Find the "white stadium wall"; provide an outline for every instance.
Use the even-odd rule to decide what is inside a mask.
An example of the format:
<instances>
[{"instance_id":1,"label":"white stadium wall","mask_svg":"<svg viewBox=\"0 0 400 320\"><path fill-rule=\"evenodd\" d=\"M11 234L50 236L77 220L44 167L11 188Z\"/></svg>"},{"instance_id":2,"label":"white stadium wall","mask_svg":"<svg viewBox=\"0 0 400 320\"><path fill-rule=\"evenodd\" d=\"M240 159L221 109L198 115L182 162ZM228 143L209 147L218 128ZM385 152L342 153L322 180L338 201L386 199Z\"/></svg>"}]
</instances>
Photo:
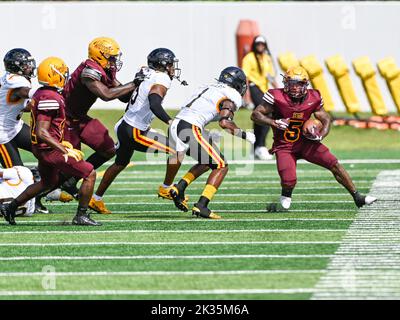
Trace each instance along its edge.
<instances>
[{"instance_id":1,"label":"white stadium wall","mask_svg":"<svg viewBox=\"0 0 400 320\"><path fill-rule=\"evenodd\" d=\"M147 54L155 47L167 47L173 50L180 60L184 78L189 84L188 88L174 84L164 103L167 108L178 108L195 87L216 77L222 68L236 64L236 50L235 33L240 19L252 19L258 21L262 34L266 35L273 54L294 51L299 58L314 53L322 64L326 57L336 54L342 54L350 66L352 59L367 54L374 63L387 56L393 56L400 65L400 38L398 34L400 27L400 2L336 2L326 3L304 2L300 3L224 2L69 2L0 2L0 55L4 56L5 52L14 47L26 47L39 61L50 55L61 56L73 70L87 55L87 45L93 38L101 35L114 37L122 47L124 65L118 76L122 83L131 80L138 66L145 64ZM364 110L369 111L368 103L359 78L351 71L356 91ZM326 70L326 76L338 111L344 108L331 75ZM395 108L384 81L378 74L378 80L390 112ZM95 106L123 109L125 104L118 102L99 102Z\"/></svg>"}]
</instances>

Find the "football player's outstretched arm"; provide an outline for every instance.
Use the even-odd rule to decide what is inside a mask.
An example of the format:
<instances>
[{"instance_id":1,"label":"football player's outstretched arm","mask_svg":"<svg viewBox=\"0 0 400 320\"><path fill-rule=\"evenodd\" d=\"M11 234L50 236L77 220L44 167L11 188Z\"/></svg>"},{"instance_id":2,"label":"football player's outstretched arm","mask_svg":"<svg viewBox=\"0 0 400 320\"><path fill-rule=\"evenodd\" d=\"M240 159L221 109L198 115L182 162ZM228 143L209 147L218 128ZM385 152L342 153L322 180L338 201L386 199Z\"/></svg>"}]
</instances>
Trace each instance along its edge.
<instances>
[{"instance_id":1,"label":"football player's outstretched arm","mask_svg":"<svg viewBox=\"0 0 400 320\"><path fill-rule=\"evenodd\" d=\"M268 103L264 101L254 109L251 115L251 120L260 125L265 125L276 126L275 123L274 119L268 117L268 114L271 114L273 111L273 106Z\"/></svg>"},{"instance_id":2,"label":"football player's outstretched arm","mask_svg":"<svg viewBox=\"0 0 400 320\"><path fill-rule=\"evenodd\" d=\"M162 85L156 84L154 85L153 85L148 95L149 102L151 111L152 111L155 116L165 123L168 124L172 121L171 118L162 107L162 101L165 96L167 92L167 88Z\"/></svg>"},{"instance_id":3,"label":"football player's outstretched arm","mask_svg":"<svg viewBox=\"0 0 400 320\"><path fill-rule=\"evenodd\" d=\"M123 97L131 93L136 87L134 83L130 82L126 84L115 87L109 88L100 81L89 78L82 78L82 83L95 95L104 101L108 101Z\"/></svg>"},{"instance_id":4,"label":"football player's outstretched arm","mask_svg":"<svg viewBox=\"0 0 400 320\"><path fill-rule=\"evenodd\" d=\"M330 130L331 123L331 119L329 114L325 111L323 107L321 109L315 112L314 113L315 118L319 120L322 123L323 127L320 133L321 137L324 138L327 136Z\"/></svg>"},{"instance_id":5,"label":"football player's outstretched arm","mask_svg":"<svg viewBox=\"0 0 400 320\"><path fill-rule=\"evenodd\" d=\"M237 126L233 120L234 114L235 106L233 102L229 100L224 100L220 107L220 111L219 115L220 115L219 123L220 127L226 130L231 134L235 136L239 137L248 141L253 145L255 141L255 135L251 132L247 132L242 130Z\"/></svg>"}]
</instances>

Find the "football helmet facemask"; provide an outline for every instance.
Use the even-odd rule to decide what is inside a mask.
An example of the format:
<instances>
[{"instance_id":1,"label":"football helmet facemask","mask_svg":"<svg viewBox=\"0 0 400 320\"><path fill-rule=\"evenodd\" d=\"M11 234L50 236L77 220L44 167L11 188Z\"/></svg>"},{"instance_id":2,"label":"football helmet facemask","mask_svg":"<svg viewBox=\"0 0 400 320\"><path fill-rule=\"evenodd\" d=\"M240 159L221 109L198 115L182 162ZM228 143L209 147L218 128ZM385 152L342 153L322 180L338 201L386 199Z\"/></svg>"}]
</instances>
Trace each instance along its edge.
<instances>
[{"instance_id":1,"label":"football helmet facemask","mask_svg":"<svg viewBox=\"0 0 400 320\"><path fill-rule=\"evenodd\" d=\"M36 61L28 51L22 48L16 48L7 52L4 58L4 62L5 70L8 72L26 77L28 78L32 78L36 76Z\"/></svg>"},{"instance_id":2,"label":"football helmet facemask","mask_svg":"<svg viewBox=\"0 0 400 320\"><path fill-rule=\"evenodd\" d=\"M307 88L309 84L309 77L307 72L304 68L300 66L295 66L297 67L292 67L288 69L284 75L283 74L284 92L286 93L292 98L296 99L300 99L304 97L307 93Z\"/></svg>"}]
</instances>

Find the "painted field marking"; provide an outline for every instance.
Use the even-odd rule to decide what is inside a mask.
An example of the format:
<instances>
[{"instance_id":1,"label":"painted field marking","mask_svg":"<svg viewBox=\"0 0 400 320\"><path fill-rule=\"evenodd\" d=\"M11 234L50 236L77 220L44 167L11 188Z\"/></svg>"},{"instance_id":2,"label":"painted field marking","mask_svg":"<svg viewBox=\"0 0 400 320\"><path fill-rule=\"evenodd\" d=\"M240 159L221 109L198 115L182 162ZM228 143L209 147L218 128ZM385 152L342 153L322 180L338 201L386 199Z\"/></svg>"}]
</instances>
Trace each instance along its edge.
<instances>
[{"instance_id":1,"label":"painted field marking","mask_svg":"<svg viewBox=\"0 0 400 320\"><path fill-rule=\"evenodd\" d=\"M70 242L48 243L0 243L0 247L41 247L64 246L134 246L151 246L155 245L159 246L186 245L190 246L217 245L317 245L336 244L340 244L340 241L229 241L193 242L194 241L188 242L181 241L173 242L134 242L126 241L122 242L116 241L114 242Z\"/></svg>"},{"instance_id":2,"label":"painted field marking","mask_svg":"<svg viewBox=\"0 0 400 320\"><path fill-rule=\"evenodd\" d=\"M73 230L68 231L64 230L54 231L6 231L0 232L0 236L7 234L104 234L127 233L190 233L239 233L272 232L335 232L343 232L347 230L347 228L343 228L339 229L248 229L228 230L224 229L218 230L200 230L196 229L186 230L159 230L155 229L141 230L142 229L135 230L131 229L127 230Z\"/></svg>"},{"instance_id":3,"label":"painted field marking","mask_svg":"<svg viewBox=\"0 0 400 320\"><path fill-rule=\"evenodd\" d=\"M379 197L384 194L385 198L392 201L382 201L371 206L362 208L349 228L341 244L327 267L328 272L322 277L316 286L317 292L313 295L313 299L342 299L346 298L353 299L400 299L400 203L399 199L400 181L400 170L388 170L380 172L373 184L370 194ZM365 277L365 271L371 271L375 273L374 277ZM390 277L387 276L390 270Z\"/></svg>"},{"instance_id":4,"label":"painted field marking","mask_svg":"<svg viewBox=\"0 0 400 320\"><path fill-rule=\"evenodd\" d=\"M149 202L110 202L106 204L109 205L127 205L131 206L142 205L149 205L147 204L156 205L163 205L169 203L167 202L156 202L153 201ZM354 203L354 201L350 200L324 200L326 201L320 200L298 200L294 202L297 203L312 203L316 204L335 203ZM265 205L267 203L264 201L228 201L221 201L215 200L217 201L212 201L212 204L261 204ZM59 206L72 205L76 206L76 203L72 202L68 203L62 203L56 202L58 203L52 203L53 206Z\"/></svg>"},{"instance_id":5,"label":"painted field marking","mask_svg":"<svg viewBox=\"0 0 400 320\"><path fill-rule=\"evenodd\" d=\"M294 221L308 221L312 222L317 221L353 221L353 218L255 218L243 219L240 218L236 219L221 219L215 223L232 222L262 222L285 221L289 222ZM195 218L189 219L96 219L96 221L104 223L125 223L129 222L136 223L170 223L193 222L208 223L207 221ZM65 221L57 220L28 220L18 221L18 224L29 224L52 223L56 224L65 223Z\"/></svg>"},{"instance_id":6,"label":"painted field marking","mask_svg":"<svg viewBox=\"0 0 400 320\"><path fill-rule=\"evenodd\" d=\"M126 295L161 295L159 296L168 295L227 295L259 294L289 294L312 293L316 290L308 288L298 288L296 289L221 289L199 290L71 290L67 291L63 290L41 291L0 291L0 296L79 296L83 295L94 296L100 296L109 295L113 296Z\"/></svg>"},{"instance_id":7,"label":"painted field marking","mask_svg":"<svg viewBox=\"0 0 400 320\"><path fill-rule=\"evenodd\" d=\"M400 159L342 159L339 163L346 164L400 164ZM248 164L259 165L263 165L267 164L274 165L276 164L276 160L258 160L254 161L253 159L242 159L240 160L229 160L229 164L242 164L246 165ZM143 165L144 166L151 166L158 165L165 166L166 162L166 158L165 160L153 161L134 161L133 164L135 166ZM198 163L189 159L184 161L183 165L192 165ZM298 164L304 165L313 166L312 164L304 160L299 160ZM29 166L37 165L37 162L29 162L25 164ZM114 163L112 161L108 161L102 166L108 166Z\"/></svg>"},{"instance_id":8,"label":"painted field marking","mask_svg":"<svg viewBox=\"0 0 400 320\"><path fill-rule=\"evenodd\" d=\"M67 277L86 276L136 276L203 276L226 275L246 275L269 274L322 274L326 272L326 270L320 269L308 269L304 270L294 269L272 269L270 270L234 270L212 271L129 271L111 272L107 271L91 272L54 272L55 276ZM44 272L1 272L0 277L15 277L44 276L48 276L48 273Z\"/></svg>"},{"instance_id":9,"label":"painted field marking","mask_svg":"<svg viewBox=\"0 0 400 320\"><path fill-rule=\"evenodd\" d=\"M281 259L304 258L330 258L334 255L324 254L312 254L308 255L294 254L290 255L268 254L251 254L247 255L143 255L121 256L22 256L4 257L0 257L0 261L19 261L42 260L142 260L146 259L163 260L177 260L181 259L186 260L213 259Z\"/></svg>"}]
</instances>

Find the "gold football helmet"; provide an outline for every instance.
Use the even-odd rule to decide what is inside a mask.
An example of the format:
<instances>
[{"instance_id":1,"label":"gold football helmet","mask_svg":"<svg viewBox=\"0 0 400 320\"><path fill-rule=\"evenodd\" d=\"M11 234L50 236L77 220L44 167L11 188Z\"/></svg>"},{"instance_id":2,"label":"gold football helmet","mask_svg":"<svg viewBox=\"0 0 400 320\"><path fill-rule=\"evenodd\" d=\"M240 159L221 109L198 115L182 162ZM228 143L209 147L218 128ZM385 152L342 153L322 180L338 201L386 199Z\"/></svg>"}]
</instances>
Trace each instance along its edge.
<instances>
[{"instance_id":1,"label":"gold football helmet","mask_svg":"<svg viewBox=\"0 0 400 320\"><path fill-rule=\"evenodd\" d=\"M305 96L307 92L307 88L309 84L309 77L307 71L303 67L299 66L295 66L288 69L283 77L284 90L291 98L299 99Z\"/></svg>"},{"instance_id":2,"label":"gold football helmet","mask_svg":"<svg viewBox=\"0 0 400 320\"><path fill-rule=\"evenodd\" d=\"M88 50L88 54L89 58L95 61L104 69L109 69L115 66L118 72L121 69L122 65L121 57L122 53L121 53L119 45L114 39L106 37L99 37L90 42Z\"/></svg>"},{"instance_id":3,"label":"gold football helmet","mask_svg":"<svg viewBox=\"0 0 400 320\"><path fill-rule=\"evenodd\" d=\"M43 85L58 88L56 89L62 90L69 76L69 70L67 66L63 60L57 57L49 57L41 62L37 70L38 78L38 82Z\"/></svg>"}]
</instances>

